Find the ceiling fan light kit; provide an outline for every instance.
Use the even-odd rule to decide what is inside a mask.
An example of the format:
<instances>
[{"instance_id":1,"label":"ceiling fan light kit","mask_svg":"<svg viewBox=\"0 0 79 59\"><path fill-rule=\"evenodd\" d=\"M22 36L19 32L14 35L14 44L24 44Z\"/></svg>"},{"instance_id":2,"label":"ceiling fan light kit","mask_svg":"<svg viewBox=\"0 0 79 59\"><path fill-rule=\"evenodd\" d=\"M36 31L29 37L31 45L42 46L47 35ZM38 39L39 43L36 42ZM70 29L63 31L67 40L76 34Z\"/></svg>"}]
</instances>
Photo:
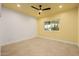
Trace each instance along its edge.
<instances>
[{"instance_id":1,"label":"ceiling fan light kit","mask_svg":"<svg viewBox=\"0 0 79 59\"><path fill-rule=\"evenodd\" d=\"M39 10L39 12L42 12L42 10Z\"/></svg>"}]
</instances>

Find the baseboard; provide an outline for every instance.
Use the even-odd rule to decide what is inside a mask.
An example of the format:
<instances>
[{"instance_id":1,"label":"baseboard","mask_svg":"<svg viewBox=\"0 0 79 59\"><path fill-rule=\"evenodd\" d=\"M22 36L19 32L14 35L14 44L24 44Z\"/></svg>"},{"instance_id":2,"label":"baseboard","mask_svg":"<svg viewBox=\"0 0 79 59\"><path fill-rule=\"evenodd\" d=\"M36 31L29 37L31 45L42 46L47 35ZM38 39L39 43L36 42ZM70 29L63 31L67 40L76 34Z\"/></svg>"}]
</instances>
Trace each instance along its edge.
<instances>
[{"instance_id":1,"label":"baseboard","mask_svg":"<svg viewBox=\"0 0 79 59\"><path fill-rule=\"evenodd\" d=\"M7 42L2 44L0 44L0 46L3 46L11 44L17 43L21 42L25 40L28 40L36 38L37 37L29 37L31 38L26 38L14 41Z\"/></svg>"},{"instance_id":2,"label":"baseboard","mask_svg":"<svg viewBox=\"0 0 79 59\"><path fill-rule=\"evenodd\" d=\"M54 39L44 36L38 36L39 38L48 39L60 42L68 44L75 45L79 47L79 44L75 42L72 42L59 39L56 39L52 38Z\"/></svg>"}]
</instances>

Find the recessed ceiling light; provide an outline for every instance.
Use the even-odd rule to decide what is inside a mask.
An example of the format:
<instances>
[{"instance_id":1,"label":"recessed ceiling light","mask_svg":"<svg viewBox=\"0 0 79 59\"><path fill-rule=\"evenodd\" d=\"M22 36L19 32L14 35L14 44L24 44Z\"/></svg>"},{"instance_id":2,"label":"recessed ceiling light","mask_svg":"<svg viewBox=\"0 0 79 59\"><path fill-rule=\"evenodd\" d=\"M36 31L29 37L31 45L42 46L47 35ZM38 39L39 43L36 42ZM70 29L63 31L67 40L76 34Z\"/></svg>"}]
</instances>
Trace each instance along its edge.
<instances>
[{"instance_id":1,"label":"recessed ceiling light","mask_svg":"<svg viewBox=\"0 0 79 59\"><path fill-rule=\"evenodd\" d=\"M59 4L59 8L62 8L64 6L60 5Z\"/></svg>"},{"instance_id":2,"label":"recessed ceiling light","mask_svg":"<svg viewBox=\"0 0 79 59\"><path fill-rule=\"evenodd\" d=\"M21 7L20 4L17 4L17 7Z\"/></svg>"}]
</instances>

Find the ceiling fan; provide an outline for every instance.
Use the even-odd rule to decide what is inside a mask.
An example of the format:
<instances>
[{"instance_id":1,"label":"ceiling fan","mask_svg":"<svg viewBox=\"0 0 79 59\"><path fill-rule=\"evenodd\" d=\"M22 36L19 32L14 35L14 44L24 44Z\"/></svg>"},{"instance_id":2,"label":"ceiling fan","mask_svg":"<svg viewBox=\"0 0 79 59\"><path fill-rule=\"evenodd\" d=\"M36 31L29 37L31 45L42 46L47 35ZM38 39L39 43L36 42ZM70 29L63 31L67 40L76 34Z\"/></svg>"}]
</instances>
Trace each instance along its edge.
<instances>
[{"instance_id":1,"label":"ceiling fan","mask_svg":"<svg viewBox=\"0 0 79 59\"><path fill-rule=\"evenodd\" d=\"M42 5L39 5L39 8L32 6L31 7L39 11L39 16L41 12L46 10L50 10L52 8L46 8L42 9L42 7L41 9Z\"/></svg>"}]
</instances>

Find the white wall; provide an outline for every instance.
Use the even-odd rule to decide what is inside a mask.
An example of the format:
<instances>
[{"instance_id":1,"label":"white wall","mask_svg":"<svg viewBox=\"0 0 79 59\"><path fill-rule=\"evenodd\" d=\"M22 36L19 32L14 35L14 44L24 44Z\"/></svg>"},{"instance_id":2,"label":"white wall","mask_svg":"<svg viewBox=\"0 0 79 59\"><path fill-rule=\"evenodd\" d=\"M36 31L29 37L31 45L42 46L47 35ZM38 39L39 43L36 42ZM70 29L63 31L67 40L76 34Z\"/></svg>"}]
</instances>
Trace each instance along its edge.
<instances>
[{"instance_id":1,"label":"white wall","mask_svg":"<svg viewBox=\"0 0 79 59\"><path fill-rule=\"evenodd\" d=\"M0 5L0 17L1 15L1 3ZM0 57L1 55L1 45L0 47ZM1 43L0 42L0 44L1 44Z\"/></svg>"},{"instance_id":2,"label":"white wall","mask_svg":"<svg viewBox=\"0 0 79 59\"><path fill-rule=\"evenodd\" d=\"M78 47L79 45L79 6L78 8Z\"/></svg>"},{"instance_id":3,"label":"white wall","mask_svg":"<svg viewBox=\"0 0 79 59\"><path fill-rule=\"evenodd\" d=\"M27 16L14 11L9 10L4 8L2 8L2 17L0 19L0 40L1 44L9 43L22 40L27 39L25 40L30 39L36 36L37 31L35 30L37 30L36 27L37 26L36 23L36 19L30 16Z\"/></svg>"}]
</instances>

